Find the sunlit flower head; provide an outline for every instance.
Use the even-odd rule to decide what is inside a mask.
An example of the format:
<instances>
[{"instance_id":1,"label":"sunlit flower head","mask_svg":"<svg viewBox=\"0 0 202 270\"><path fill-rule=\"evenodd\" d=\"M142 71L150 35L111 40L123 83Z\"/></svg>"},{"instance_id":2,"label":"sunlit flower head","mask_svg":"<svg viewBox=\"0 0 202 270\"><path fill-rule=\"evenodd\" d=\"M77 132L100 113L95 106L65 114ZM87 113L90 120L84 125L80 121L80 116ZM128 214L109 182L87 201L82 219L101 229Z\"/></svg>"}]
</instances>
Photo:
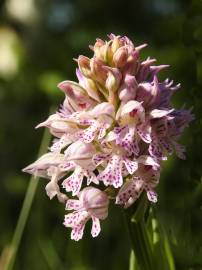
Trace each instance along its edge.
<instances>
[{"instance_id":1,"label":"sunlit flower head","mask_svg":"<svg viewBox=\"0 0 202 270\"><path fill-rule=\"evenodd\" d=\"M28 173L49 179L46 189L46 193L51 199L56 196L60 202L66 203L66 211L74 211L65 215L64 226L72 228L71 239L78 240L82 238L85 224L91 218L93 223L91 233L94 238L100 231L100 219L104 220L108 214L109 199L126 208L133 204L143 193L147 194L147 199L153 203L157 202L157 194L155 189L159 182L162 162L175 152L179 158L185 159L185 148L178 141L185 128L193 118L190 110L172 108L171 97L180 87L168 79L160 82L157 74L168 65L153 65L156 60L149 57L144 60L140 60L140 53L146 44L136 46L129 38L111 34L108 41L97 39L95 44L89 48L94 52L91 58L82 55L77 58L78 66L76 73L79 82L63 81L57 85L63 91L65 98L60 110L36 127L47 127L55 138L49 152L23 170Z\"/></svg>"}]
</instances>

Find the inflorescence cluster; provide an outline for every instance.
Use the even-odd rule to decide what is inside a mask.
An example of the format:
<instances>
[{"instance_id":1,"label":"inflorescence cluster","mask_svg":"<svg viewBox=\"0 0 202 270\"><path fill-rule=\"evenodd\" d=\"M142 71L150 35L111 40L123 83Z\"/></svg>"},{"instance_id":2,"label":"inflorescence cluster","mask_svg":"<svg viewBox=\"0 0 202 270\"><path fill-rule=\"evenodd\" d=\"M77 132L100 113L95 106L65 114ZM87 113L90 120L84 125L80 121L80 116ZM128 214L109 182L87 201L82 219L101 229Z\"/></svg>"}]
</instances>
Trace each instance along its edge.
<instances>
[{"instance_id":1,"label":"inflorescence cluster","mask_svg":"<svg viewBox=\"0 0 202 270\"><path fill-rule=\"evenodd\" d=\"M156 60L149 57L145 61L140 61L140 51L147 45L145 44L135 47L129 38L117 36L111 34L108 41L97 39L95 45L89 47L94 53L92 59L82 55L77 58L78 66L76 73L79 82L67 81L60 82L58 86L65 94L65 100L59 111L52 115L37 127L47 127L55 138L49 152L42 156L35 162L24 169L27 173L50 179L45 190L50 199L56 196L60 202L66 203L66 210L72 211L65 215L64 226L72 228L71 238L77 240L82 239L85 223L92 218L92 236L96 237L100 231L100 220L107 218L109 201L112 200L126 208L135 202L142 192L146 192L149 201L156 202L157 196L155 189L159 182L161 165L174 151L179 158L184 159L185 148L177 142L185 128L193 118L190 110L173 108L171 104L171 97L180 87L168 79L160 83L157 77L159 71L167 67L167 65L154 65Z\"/></svg>"}]
</instances>

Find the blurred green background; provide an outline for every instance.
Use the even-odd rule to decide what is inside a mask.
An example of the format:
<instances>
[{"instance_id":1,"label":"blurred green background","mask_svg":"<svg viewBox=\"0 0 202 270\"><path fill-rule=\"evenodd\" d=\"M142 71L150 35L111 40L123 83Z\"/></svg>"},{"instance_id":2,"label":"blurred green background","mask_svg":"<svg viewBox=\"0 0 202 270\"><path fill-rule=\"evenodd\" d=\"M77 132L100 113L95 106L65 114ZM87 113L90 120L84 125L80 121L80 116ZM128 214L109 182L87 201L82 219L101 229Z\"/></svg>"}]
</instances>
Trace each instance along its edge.
<instances>
[{"instance_id":1,"label":"blurred green background","mask_svg":"<svg viewBox=\"0 0 202 270\"><path fill-rule=\"evenodd\" d=\"M72 59L77 58L79 54L92 55L87 46L94 43L96 37L106 38L106 35L112 32L118 35L128 35L138 45L145 42L150 45L142 52L143 60L148 55L158 59L158 64L171 64L170 68L161 73L161 78L173 78L176 83L181 82L182 88L172 100L177 108L184 104L188 107L192 106L196 119L187 130L182 140L187 146L187 161L181 161L172 156L165 164L159 187L159 201L155 208L156 214L170 242L177 270L202 270L202 154L202 117L202 1L170 0L130 0L124 1L108 0L8 0L0 2L0 114L1 122L0 143L1 147L0 208L0 269L4 270L5 261L29 181L29 176L21 172L21 169L36 159L44 130L33 130L37 124L47 118L51 106L57 106L63 101L63 95L56 87L57 83L65 79L74 80L76 64ZM91 239L88 225L83 240L77 243L70 240L70 231L63 226L64 207L55 200L50 202L44 191L45 180L41 179L38 186L13 269L28 270L54 269L61 270L111 270L128 269L128 260L130 244L121 208L111 205L109 218L102 223L102 232L97 239Z\"/></svg>"}]
</instances>

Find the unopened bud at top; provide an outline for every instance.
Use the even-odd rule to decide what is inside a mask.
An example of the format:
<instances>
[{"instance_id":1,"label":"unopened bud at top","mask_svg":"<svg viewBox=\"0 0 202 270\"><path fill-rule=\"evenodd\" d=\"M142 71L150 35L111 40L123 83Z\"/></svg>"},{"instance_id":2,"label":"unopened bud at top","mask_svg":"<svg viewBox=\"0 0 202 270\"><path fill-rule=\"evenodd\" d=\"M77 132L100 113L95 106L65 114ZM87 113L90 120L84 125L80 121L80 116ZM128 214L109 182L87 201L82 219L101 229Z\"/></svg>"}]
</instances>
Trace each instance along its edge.
<instances>
[{"instance_id":1,"label":"unopened bud at top","mask_svg":"<svg viewBox=\"0 0 202 270\"><path fill-rule=\"evenodd\" d=\"M109 71L108 74L108 76L106 82L106 88L110 91L114 92L117 91L118 87L119 87L120 83L121 76L120 76L119 72L115 72L117 73Z\"/></svg>"},{"instance_id":2,"label":"unopened bud at top","mask_svg":"<svg viewBox=\"0 0 202 270\"><path fill-rule=\"evenodd\" d=\"M128 56L128 51L126 47L121 47L114 53L113 57L113 61L114 63L117 68L120 68L124 67L127 62Z\"/></svg>"},{"instance_id":3,"label":"unopened bud at top","mask_svg":"<svg viewBox=\"0 0 202 270\"><path fill-rule=\"evenodd\" d=\"M79 68L81 72L84 76L89 77L91 76L90 59L89 58L82 55L80 55L78 59L78 62Z\"/></svg>"}]
</instances>

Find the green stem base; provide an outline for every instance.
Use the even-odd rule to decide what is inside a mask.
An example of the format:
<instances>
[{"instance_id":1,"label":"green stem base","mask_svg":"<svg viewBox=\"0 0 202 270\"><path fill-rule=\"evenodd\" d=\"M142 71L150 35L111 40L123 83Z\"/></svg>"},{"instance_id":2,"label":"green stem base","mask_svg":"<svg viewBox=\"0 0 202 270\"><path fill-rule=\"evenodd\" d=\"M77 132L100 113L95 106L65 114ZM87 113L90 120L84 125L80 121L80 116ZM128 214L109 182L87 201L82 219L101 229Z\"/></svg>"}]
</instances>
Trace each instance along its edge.
<instances>
[{"instance_id":1,"label":"green stem base","mask_svg":"<svg viewBox=\"0 0 202 270\"><path fill-rule=\"evenodd\" d=\"M142 270L156 270L153 253L152 247L147 231L145 217L145 213L148 208L146 196L141 196L141 198L135 203L136 204L125 211L128 228L134 253L135 257L135 264L137 261L137 267L133 269L135 269Z\"/></svg>"}]
</instances>

